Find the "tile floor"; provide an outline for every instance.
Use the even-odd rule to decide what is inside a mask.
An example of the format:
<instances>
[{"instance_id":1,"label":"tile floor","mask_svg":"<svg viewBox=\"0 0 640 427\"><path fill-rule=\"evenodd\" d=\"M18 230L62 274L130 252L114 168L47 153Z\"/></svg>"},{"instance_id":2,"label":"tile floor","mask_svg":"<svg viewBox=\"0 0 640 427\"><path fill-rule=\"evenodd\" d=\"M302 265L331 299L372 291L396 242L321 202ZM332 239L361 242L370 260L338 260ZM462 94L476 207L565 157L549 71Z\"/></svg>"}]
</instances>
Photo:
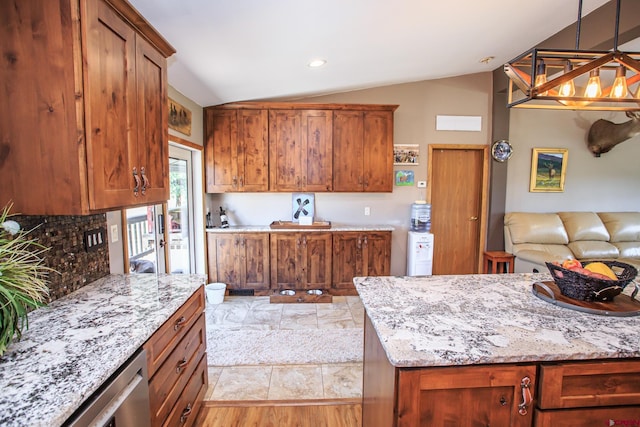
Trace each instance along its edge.
<instances>
[{"instance_id":1,"label":"tile floor","mask_svg":"<svg viewBox=\"0 0 640 427\"><path fill-rule=\"evenodd\" d=\"M209 366L209 386L204 400L228 401L249 400L303 400L360 398L362 394L362 363L352 363L273 365ZM225 328L233 330L278 329L334 329L337 333L346 328L362 328L364 320L364 309L358 296L334 297L332 303L270 304L268 297L235 297L225 297L225 303L206 307L207 328Z\"/></svg>"}]
</instances>

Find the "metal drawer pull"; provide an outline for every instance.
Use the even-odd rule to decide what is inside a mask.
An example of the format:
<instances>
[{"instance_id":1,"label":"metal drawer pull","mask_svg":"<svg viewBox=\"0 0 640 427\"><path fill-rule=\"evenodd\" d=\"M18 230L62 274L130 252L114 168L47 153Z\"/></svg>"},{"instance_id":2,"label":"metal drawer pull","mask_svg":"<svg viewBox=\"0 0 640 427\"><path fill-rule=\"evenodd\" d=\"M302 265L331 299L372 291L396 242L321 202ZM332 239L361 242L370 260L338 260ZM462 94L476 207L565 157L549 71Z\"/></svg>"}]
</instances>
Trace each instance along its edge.
<instances>
[{"instance_id":1,"label":"metal drawer pull","mask_svg":"<svg viewBox=\"0 0 640 427\"><path fill-rule=\"evenodd\" d=\"M183 368L187 365L187 361L186 358L184 358L178 362L176 369L176 373L179 374L180 374Z\"/></svg>"},{"instance_id":2,"label":"metal drawer pull","mask_svg":"<svg viewBox=\"0 0 640 427\"><path fill-rule=\"evenodd\" d=\"M526 377L522 378L520 386L522 391L523 401L522 403L518 405L519 411L518 411L520 415L527 415L527 407L531 404L533 400L530 389L531 381L527 375Z\"/></svg>"},{"instance_id":3,"label":"metal drawer pull","mask_svg":"<svg viewBox=\"0 0 640 427\"><path fill-rule=\"evenodd\" d=\"M190 402L185 409L183 411L180 418L180 423L183 424L184 424L189 415L192 413L192 406Z\"/></svg>"},{"instance_id":4,"label":"metal drawer pull","mask_svg":"<svg viewBox=\"0 0 640 427\"><path fill-rule=\"evenodd\" d=\"M176 331L180 328L183 327L186 321L185 317L183 316L181 316L181 317L177 319L174 325L174 331Z\"/></svg>"},{"instance_id":5,"label":"metal drawer pull","mask_svg":"<svg viewBox=\"0 0 640 427\"><path fill-rule=\"evenodd\" d=\"M141 174L143 182L143 184L141 190L142 195L144 195L146 194L146 190L149 186L150 187L148 178L147 178L145 170L145 167L141 167Z\"/></svg>"},{"instance_id":6,"label":"metal drawer pull","mask_svg":"<svg viewBox=\"0 0 640 427\"><path fill-rule=\"evenodd\" d=\"M132 171L135 184L133 191L135 197L139 196L138 195L140 184L140 179L138 175L137 169L135 166Z\"/></svg>"}]
</instances>

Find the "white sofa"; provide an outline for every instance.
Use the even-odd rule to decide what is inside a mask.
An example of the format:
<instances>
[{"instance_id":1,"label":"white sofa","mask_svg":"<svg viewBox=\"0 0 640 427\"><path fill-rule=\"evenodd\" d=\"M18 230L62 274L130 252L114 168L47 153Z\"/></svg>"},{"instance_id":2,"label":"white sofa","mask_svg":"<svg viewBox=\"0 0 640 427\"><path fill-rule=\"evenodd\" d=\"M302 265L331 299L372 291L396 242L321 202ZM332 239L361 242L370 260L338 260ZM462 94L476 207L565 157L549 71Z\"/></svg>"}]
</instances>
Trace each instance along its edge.
<instances>
[{"instance_id":1,"label":"white sofa","mask_svg":"<svg viewBox=\"0 0 640 427\"><path fill-rule=\"evenodd\" d=\"M511 212L505 214L504 222L505 250L515 256L515 272L548 271L545 261L560 261L570 258L581 260L603 260L613 259L633 265L640 270L640 212L571 212L541 213Z\"/></svg>"}]
</instances>

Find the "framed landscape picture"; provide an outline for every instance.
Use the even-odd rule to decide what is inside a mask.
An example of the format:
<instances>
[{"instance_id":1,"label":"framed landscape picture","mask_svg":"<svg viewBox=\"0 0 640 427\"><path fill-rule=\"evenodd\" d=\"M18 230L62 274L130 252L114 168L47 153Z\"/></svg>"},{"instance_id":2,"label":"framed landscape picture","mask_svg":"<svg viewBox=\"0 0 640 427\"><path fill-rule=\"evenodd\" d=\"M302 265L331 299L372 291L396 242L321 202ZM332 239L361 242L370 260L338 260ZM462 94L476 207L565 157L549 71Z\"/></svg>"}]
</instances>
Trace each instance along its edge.
<instances>
[{"instance_id":1,"label":"framed landscape picture","mask_svg":"<svg viewBox=\"0 0 640 427\"><path fill-rule=\"evenodd\" d=\"M568 149L542 148L533 148L530 184L530 192L563 192L565 179L568 153Z\"/></svg>"}]
</instances>

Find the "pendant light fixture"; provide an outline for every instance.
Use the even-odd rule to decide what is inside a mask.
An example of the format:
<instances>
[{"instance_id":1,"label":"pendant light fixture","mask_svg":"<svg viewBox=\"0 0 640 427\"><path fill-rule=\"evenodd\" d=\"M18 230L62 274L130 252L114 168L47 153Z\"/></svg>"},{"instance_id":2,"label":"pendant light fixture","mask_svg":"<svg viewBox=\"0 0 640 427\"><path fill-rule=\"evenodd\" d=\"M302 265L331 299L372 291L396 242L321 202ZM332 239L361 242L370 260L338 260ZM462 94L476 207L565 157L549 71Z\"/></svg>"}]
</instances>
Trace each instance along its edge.
<instances>
[{"instance_id":1,"label":"pendant light fixture","mask_svg":"<svg viewBox=\"0 0 640 427\"><path fill-rule=\"evenodd\" d=\"M616 10L614 44L612 51L588 51L579 49L580 33L582 14L582 0L578 0L578 18L576 24L576 45L574 50L533 48L504 65L504 70L509 79L509 94L507 103L509 108L561 109L570 110L640 111L640 52L622 52L618 50L618 38L621 0L616 0Z\"/></svg>"}]
</instances>

